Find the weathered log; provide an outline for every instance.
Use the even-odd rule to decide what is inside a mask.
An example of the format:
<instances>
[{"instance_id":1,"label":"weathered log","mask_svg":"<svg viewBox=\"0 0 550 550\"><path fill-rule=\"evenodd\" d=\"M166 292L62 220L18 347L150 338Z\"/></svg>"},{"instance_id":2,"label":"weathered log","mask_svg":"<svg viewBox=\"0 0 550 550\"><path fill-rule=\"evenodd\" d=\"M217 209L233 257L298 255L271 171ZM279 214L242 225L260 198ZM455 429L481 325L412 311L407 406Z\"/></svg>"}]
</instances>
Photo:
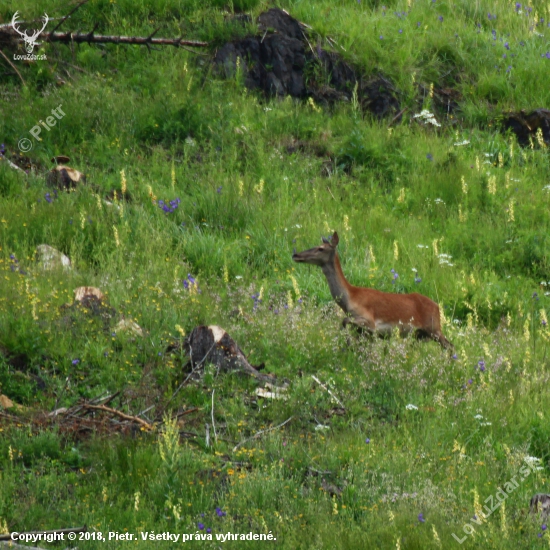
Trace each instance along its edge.
<instances>
[{"instance_id":1,"label":"weathered log","mask_svg":"<svg viewBox=\"0 0 550 550\"><path fill-rule=\"evenodd\" d=\"M194 329L184 343L184 348L190 358L191 368L196 370L199 366L209 363L214 364L220 371L239 371L247 374L261 381L273 384L275 377L258 372L264 365L252 366L238 345L228 334L225 330L218 326L212 325L210 326L199 326Z\"/></svg>"}]
</instances>

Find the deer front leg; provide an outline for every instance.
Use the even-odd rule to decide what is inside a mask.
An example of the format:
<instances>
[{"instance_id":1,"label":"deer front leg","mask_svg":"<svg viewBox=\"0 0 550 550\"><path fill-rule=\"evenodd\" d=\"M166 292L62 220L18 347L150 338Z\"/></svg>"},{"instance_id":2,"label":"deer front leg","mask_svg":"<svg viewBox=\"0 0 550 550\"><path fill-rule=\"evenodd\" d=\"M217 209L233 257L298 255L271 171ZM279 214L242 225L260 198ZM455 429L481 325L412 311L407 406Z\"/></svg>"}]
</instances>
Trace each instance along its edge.
<instances>
[{"instance_id":1,"label":"deer front leg","mask_svg":"<svg viewBox=\"0 0 550 550\"><path fill-rule=\"evenodd\" d=\"M359 332L363 333L365 332L370 335L373 335L375 331L374 323L370 322L366 319L359 317L354 317L346 316L342 321L342 327L345 328L349 325L352 325L357 328Z\"/></svg>"}]
</instances>

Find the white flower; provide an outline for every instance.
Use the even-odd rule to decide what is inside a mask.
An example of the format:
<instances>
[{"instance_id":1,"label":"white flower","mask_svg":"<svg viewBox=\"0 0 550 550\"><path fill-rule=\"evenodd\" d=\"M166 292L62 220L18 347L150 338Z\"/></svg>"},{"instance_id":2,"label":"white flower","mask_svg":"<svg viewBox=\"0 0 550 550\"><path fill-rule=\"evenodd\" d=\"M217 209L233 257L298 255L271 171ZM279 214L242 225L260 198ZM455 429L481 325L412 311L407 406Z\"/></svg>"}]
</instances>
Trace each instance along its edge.
<instances>
[{"instance_id":1,"label":"white flower","mask_svg":"<svg viewBox=\"0 0 550 550\"><path fill-rule=\"evenodd\" d=\"M234 278L238 280L243 278L243 276L235 276L236 277Z\"/></svg>"},{"instance_id":2,"label":"white flower","mask_svg":"<svg viewBox=\"0 0 550 550\"><path fill-rule=\"evenodd\" d=\"M418 270L416 268L412 268L411 270L412 272L417 273Z\"/></svg>"},{"instance_id":3,"label":"white flower","mask_svg":"<svg viewBox=\"0 0 550 550\"><path fill-rule=\"evenodd\" d=\"M541 462L541 459L537 458L538 457L528 456L527 455L524 457L524 461L530 464L537 464Z\"/></svg>"},{"instance_id":4,"label":"white flower","mask_svg":"<svg viewBox=\"0 0 550 550\"><path fill-rule=\"evenodd\" d=\"M418 407L413 404L408 404L407 406L406 404L406 409L409 410L418 410Z\"/></svg>"},{"instance_id":5,"label":"white flower","mask_svg":"<svg viewBox=\"0 0 550 550\"><path fill-rule=\"evenodd\" d=\"M469 145L470 143L470 141L469 140L465 140L461 142L454 143L454 146L460 146Z\"/></svg>"},{"instance_id":6,"label":"white flower","mask_svg":"<svg viewBox=\"0 0 550 550\"><path fill-rule=\"evenodd\" d=\"M483 419L483 416L479 414L478 414L474 416L474 418L479 420Z\"/></svg>"},{"instance_id":7,"label":"white flower","mask_svg":"<svg viewBox=\"0 0 550 550\"><path fill-rule=\"evenodd\" d=\"M426 110L422 110L421 113L416 114L412 117L415 118L421 118L427 123L440 127L441 125L435 118L434 114L433 114Z\"/></svg>"}]
</instances>

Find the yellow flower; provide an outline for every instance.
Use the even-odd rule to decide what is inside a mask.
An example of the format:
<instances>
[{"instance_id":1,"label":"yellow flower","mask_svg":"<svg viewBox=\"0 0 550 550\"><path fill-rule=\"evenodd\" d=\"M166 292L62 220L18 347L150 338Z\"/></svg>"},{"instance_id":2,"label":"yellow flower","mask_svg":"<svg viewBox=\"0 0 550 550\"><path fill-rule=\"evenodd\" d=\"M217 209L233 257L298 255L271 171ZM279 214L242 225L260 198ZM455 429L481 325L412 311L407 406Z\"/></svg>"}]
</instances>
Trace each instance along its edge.
<instances>
[{"instance_id":1,"label":"yellow flower","mask_svg":"<svg viewBox=\"0 0 550 550\"><path fill-rule=\"evenodd\" d=\"M121 179L121 188L123 197L126 192L127 188L127 184L124 170L122 170L120 171Z\"/></svg>"}]
</instances>

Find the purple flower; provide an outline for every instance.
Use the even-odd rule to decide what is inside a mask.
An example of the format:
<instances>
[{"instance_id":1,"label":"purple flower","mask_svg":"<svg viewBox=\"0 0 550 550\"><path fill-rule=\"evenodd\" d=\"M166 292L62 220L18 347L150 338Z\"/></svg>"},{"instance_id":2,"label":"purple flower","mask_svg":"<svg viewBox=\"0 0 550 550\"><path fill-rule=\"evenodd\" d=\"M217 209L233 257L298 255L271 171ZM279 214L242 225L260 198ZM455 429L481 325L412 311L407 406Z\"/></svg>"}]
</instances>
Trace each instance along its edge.
<instances>
[{"instance_id":1,"label":"purple flower","mask_svg":"<svg viewBox=\"0 0 550 550\"><path fill-rule=\"evenodd\" d=\"M222 193L222 186L219 186L217 189L217 193L220 194Z\"/></svg>"},{"instance_id":2,"label":"purple flower","mask_svg":"<svg viewBox=\"0 0 550 550\"><path fill-rule=\"evenodd\" d=\"M440 22L443 22L443 18L444 19L442 15L441 14L438 18Z\"/></svg>"},{"instance_id":3,"label":"purple flower","mask_svg":"<svg viewBox=\"0 0 550 550\"><path fill-rule=\"evenodd\" d=\"M53 202L53 198L51 197L50 193L46 193L45 196L45 200L49 203Z\"/></svg>"},{"instance_id":4,"label":"purple flower","mask_svg":"<svg viewBox=\"0 0 550 550\"><path fill-rule=\"evenodd\" d=\"M76 365L80 363L80 360L79 359L75 359L73 360L72 361L72 365Z\"/></svg>"},{"instance_id":5,"label":"purple flower","mask_svg":"<svg viewBox=\"0 0 550 550\"><path fill-rule=\"evenodd\" d=\"M426 521L423 515L423 513L419 513L418 516L418 521L422 523Z\"/></svg>"},{"instance_id":6,"label":"purple flower","mask_svg":"<svg viewBox=\"0 0 550 550\"><path fill-rule=\"evenodd\" d=\"M520 10L522 6L521 3L517 2L515 5L516 12L517 11L519 11Z\"/></svg>"},{"instance_id":7,"label":"purple flower","mask_svg":"<svg viewBox=\"0 0 550 550\"><path fill-rule=\"evenodd\" d=\"M457 360L458 358L456 354L453 354L452 357L453 360Z\"/></svg>"},{"instance_id":8,"label":"purple flower","mask_svg":"<svg viewBox=\"0 0 550 550\"><path fill-rule=\"evenodd\" d=\"M384 36L383 38L383 35L380 35L379 39L380 37L380 40L383 40Z\"/></svg>"},{"instance_id":9,"label":"purple flower","mask_svg":"<svg viewBox=\"0 0 550 550\"><path fill-rule=\"evenodd\" d=\"M206 529L207 534L208 533L211 533L212 531L212 530L210 527Z\"/></svg>"},{"instance_id":10,"label":"purple flower","mask_svg":"<svg viewBox=\"0 0 550 550\"><path fill-rule=\"evenodd\" d=\"M547 529L547 525L545 524L544 523L541 527L541 530L545 531Z\"/></svg>"},{"instance_id":11,"label":"purple flower","mask_svg":"<svg viewBox=\"0 0 550 550\"><path fill-rule=\"evenodd\" d=\"M403 30L401 29L400 28L398 32L401 34L403 33Z\"/></svg>"},{"instance_id":12,"label":"purple flower","mask_svg":"<svg viewBox=\"0 0 550 550\"><path fill-rule=\"evenodd\" d=\"M415 277L414 282L418 284L419 283L423 280L420 277L416 276Z\"/></svg>"},{"instance_id":13,"label":"purple flower","mask_svg":"<svg viewBox=\"0 0 550 550\"><path fill-rule=\"evenodd\" d=\"M504 43L504 47L508 50L510 49L509 44L510 43L506 42Z\"/></svg>"},{"instance_id":14,"label":"purple flower","mask_svg":"<svg viewBox=\"0 0 550 550\"><path fill-rule=\"evenodd\" d=\"M433 161L433 155L430 153L429 152L426 156L426 157L429 161Z\"/></svg>"},{"instance_id":15,"label":"purple flower","mask_svg":"<svg viewBox=\"0 0 550 550\"><path fill-rule=\"evenodd\" d=\"M218 517L222 517L226 516L226 512L222 511L220 507L216 507L216 513Z\"/></svg>"},{"instance_id":16,"label":"purple flower","mask_svg":"<svg viewBox=\"0 0 550 550\"><path fill-rule=\"evenodd\" d=\"M421 22L419 20L417 23L417 27L420 27L421 26Z\"/></svg>"},{"instance_id":17,"label":"purple flower","mask_svg":"<svg viewBox=\"0 0 550 550\"><path fill-rule=\"evenodd\" d=\"M188 275L188 279L191 284L195 284L196 282L195 278L189 274Z\"/></svg>"},{"instance_id":18,"label":"purple flower","mask_svg":"<svg viewBox=\"0 0 550 550\"><path fill-rule=\"evenodd\" d=\"M369 444L370 442L370 438L366 438L365 441L366 444Z\"/></svg>"},{"instance_id":19,"label":"purple flower","mask_svg":"<svg viewBox=\"0 0 550 550\"><path fill-rule=\"evenodd\" d=\"M203 530L205 527L205 525L203 523L199 522L198 524L198 528L199 530Z\"/></svg>"},{"instance_id":20,"label":"purple flower","mask_svg":"<svg viewBox=\"0 0 550 550\"><path fill-rule=\"evenodd\" d=\"M473 382L472 378L471 380L470 378L468 381L468 384L472 384Z\"/></svg>"}]
</instances>

